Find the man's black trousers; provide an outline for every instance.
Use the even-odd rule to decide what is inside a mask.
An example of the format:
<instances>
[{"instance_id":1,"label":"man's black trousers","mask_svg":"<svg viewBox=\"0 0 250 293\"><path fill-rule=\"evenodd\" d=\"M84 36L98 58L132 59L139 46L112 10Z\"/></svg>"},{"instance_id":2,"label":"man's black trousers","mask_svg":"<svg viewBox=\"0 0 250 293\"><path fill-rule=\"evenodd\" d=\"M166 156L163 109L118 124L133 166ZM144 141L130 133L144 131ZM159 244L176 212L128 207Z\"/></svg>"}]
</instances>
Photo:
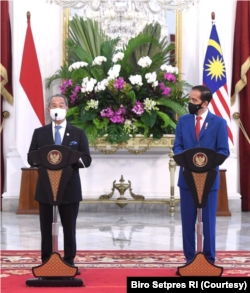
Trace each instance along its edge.
<instances>
[{"instance_id":1,"label":"man's black trousers","mask_svg":"<svg viewBox=\"0 0 250 293\"><path fill-rule=\"evenodd\" d=\"M64 240L64 255L63 259L68 263L72 265L74 264L74 259L76 255L76 221L78 213L79 207L79 202L74 203L58 205L59 215L60 213L61 223L63 228ZM46 204L39 202L40 227L41 231L41 256L42 262L45 262L49 257L52 252L52 233L53 211L53 205Z\"/></svg>"}]
</instances>

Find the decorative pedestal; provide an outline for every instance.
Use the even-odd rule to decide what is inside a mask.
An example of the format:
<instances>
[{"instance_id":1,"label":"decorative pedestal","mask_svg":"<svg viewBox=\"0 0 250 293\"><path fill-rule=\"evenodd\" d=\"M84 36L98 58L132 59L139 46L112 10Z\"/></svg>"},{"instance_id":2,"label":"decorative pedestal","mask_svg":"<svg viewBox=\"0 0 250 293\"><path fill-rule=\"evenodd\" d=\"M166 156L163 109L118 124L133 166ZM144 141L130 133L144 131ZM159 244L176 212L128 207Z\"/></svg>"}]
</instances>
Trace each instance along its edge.
<instances>
[{"instance_id":1,"label":"decorative pedestal","mask_svg":"<svg viewBox=\"0 0 250 293\"><path fill-rule=\"evenodd\" d=\"M16 210L16 214L39 214L39 204L38 202L34 200L35 193L37 180L38 178L38 173L37 168L21 168L22 172L21 185L20 191L19 206L17 212Z\"/></svg>"},{"instance_id":2,"label":"decorative pedestal","mask_svg":"<svg viewBox=\"0 0 250 293\"><path fill-rule=\"evenodd\" d=\"M226 170L222 170L224 169L220 170L220 188L218 191L218 196L217 211L216 216L231 216L231 212L229 211L228 200L227 188L226 179Z\"/></svg>"}]
</instances>

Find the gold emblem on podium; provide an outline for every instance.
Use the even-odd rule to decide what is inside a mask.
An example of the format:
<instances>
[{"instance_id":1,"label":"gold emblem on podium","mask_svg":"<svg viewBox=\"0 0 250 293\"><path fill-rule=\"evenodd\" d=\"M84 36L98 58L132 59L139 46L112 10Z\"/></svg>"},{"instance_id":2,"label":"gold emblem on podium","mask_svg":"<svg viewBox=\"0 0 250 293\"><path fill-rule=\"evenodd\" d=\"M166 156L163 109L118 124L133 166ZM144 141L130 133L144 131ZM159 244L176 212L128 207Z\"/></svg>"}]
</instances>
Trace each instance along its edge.
<instances>
[{"instance_id":1,"label":"gold emblem on podium","mask_svg":"<svg viewBox=\"0 0 250 293\"><path fill-rule=\"evenodd\" d=\"M62 155L59 151L55 150L53 150L49 152L47 158L50 163L54 165L55 165L60 163L62 159Z\"/></svg>"},{"instance_id":2,"label":"gold emblem on podium","mask_svg":"<svg viewBox=\"0 0 250 293\"><path fill-rule=\"evenodd\" d=\"M198 153L193 157L193 161L195 165L195 166L199 167L203 167L207 164L208 160L206 155L203 153Z\"/></svg>"}]
</instances>

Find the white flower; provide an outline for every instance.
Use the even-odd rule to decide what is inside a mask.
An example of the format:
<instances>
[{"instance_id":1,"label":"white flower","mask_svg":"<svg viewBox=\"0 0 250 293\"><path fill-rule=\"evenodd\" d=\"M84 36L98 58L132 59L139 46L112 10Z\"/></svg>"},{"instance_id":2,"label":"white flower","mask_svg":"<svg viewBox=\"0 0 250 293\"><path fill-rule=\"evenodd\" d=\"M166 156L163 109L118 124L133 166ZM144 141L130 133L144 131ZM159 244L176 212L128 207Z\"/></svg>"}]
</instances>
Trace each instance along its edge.
<instances>
[{"instance_id":1,"label":"white flower","mask_svg":"<svg viewBox=\"0 0 250 293\"><path fill-rule=\"evenodd\" d=\"M107 61L106 57L102 56L99 56L95 58L92 64L93 65L100 65L103 63L101 62L106 62Z\"/></svg>"},{"instance_id":2,"label":"white flower","mask_svg":"<svg viewBox=\"0 0 250 293\"><path fill-rule=\"evenodd\" d=\"M109 69L108 74L109 75L108 80L112 80L117 78L119 75L121 67L122 66L118 64L116 65L115 65Z\"/></svg>"},{"instance_id":3,"label":"white flower","mask_svg":"<svg viewBox=\"0 0 250 293\"><path fill-rule=\"evenodd\" d=\"M80 62L76 62L70 65L68 69L70 71L74 70L72 69L77 69L81 67L87 67L88 65L88 63L82 61Z\"/></svg>"},{"instance_id":4,"label":"white flower","mask_svg":"<svg viewBox=\"0 0 250 293\"><path fill-rule=\"evenodd\" d=\"M142 86L143 85L142 80L142 76L140 75L136 75L132 76L132 74L129 78L129 79L131 83L131 84L136 85Z\"/></svg>"},{"instance_id":5,"label":"white flower","mask_svg":"<svg viewBox=\"0 0 250 293\"><path fill-rule=\"evenodd\" d=\"M125 121L125 125L131 125L132 123L132 121L127 119Z\"/></svg>"},{"instance_id":6,"label":"white flower","mask_svg":"<svg viewBox=\"0 0 250 293\"><path fill-rule=\"evenodd\" d=\"M178 67L174 67L174 73L178 74L179 72L179 71Z\"/></svg>"},{"instance_id":7,"label":"white flower","mask_svg":"<svg viewBox=\"0 0 250 293\"><path fill-rule=\"evenodd\" d=\"M143 103L144 105L144 109L148 112L151 110L159 110L156 106L157 102L156 104L156 101L154 101L148 98L146 98Z\"/></svg>"},{"instance_id":8,"label":"white flower","mask_svg":"<svg viewBox=\"0 0 250 293\"><path fill-rule=\"evenodd\" d=\"M148 56L144 57L141 57L138 62L137 64L144 68L147 67L149 67L151 65L152 61Z\"/></svg>"},{"instance_id":9,"label":"white flower","mask_svg":"<svg viewBox=\"0 0 250 293\"><path fill-rule=\"evenodd\" d=\"M98 107L99 101L96 101L92 99L89 101L87 101L87 106L84 108L87 110L91 109L89 108L98 109Z\"/></svg>"},{"instance_id":10,"label":"white flower","mask_svg":"<svg viewBox=\"0 0 250 293\"><path fill-rule=\"evenodd\" d=\"M154 87L158 86L158 81L155 81L153 84Z\"/></svg>"},{"instance_id":11,"label":"white flower","mask_svg":"<svg viewBox=\"0 0 250 293\"><path fill-rule=\"evenodd\" d=\"M86 88L87 93L88 92L92 92L94 88L94 83L89 82L88 84L87 82Z\"/></svg>"},{"instance_id":12,"label":"white flower","mask_svg":"<svg viewBox=\"0 0 250 293\"><path fill-rule=\"evenodd\" d=\"M109 82L108 79L103 79L101 82L105 87L108 86Z\"/></svg>"},{"instance_id":13,"label":"white flower","mask_svg":"<svg viewBox=\"0 0 250 293\"><path fill-rule=\"evenodd\" d=\"M135 132L137 131L137 126L136 128L135 121L137 120L133 119L132 120L126 119L124 123L124 129L126 133L130 134L132 132L130 131Z\"/></svg>"},{"instance_id":14,"label":"white flower","mask_svg":"<svg viewBox=\"0 0 250 293\"><path fill-rule=\"evenodd\" d=\"M168 73L174 73L178 74L178 68L177 67L173 67L170 65L163 65L160 67L162 71L164 71Z\"/></svg>"},{"instance_id":15,"label":"white flower","mask_svg":"<svg viewBox=\"0 0 250 293\"><path fill-rule=\"evenodd\" d=\"M145 75L145 79L146 78L148 83L152 83L156 82L156 78L157 78L156 72L152 72L154 73L148 73Z\"/></svg>"},{"instance_id":16,"label":"white flower","mask_svg":"<svg viewBox=\"0 0 250 293\"><path fill-rule=\"evenodd\" d=\"M87 77L83 79L81 91L84 93L87 92L92 92L96 83L97 83L97 80L92 78L89 81L89 78Z\"/></svg>"},{"instance_id":17,"label":"white flower","mask_svg":"<svg viewBox=\"0 0 250 293\"><path fill-rule=\"evenodd\" d=\"M95 86L95 90L96 92L103 91L107 88L105 87L108 86L109 82L108 83L108 79L104 79L100 82L98 82L96 88Z\"/></svg>"},{"instance_id":18,"label":"white flower","mask_svg":"<svg viewBox=\"0 0 250 293\"><path fill-rule=\"evenodd\" d=\"M124 57L124 53L120 52L119 52L112 57L112 61L115 63L118 61L122 60Z\"/></svg>"}]
</instances>

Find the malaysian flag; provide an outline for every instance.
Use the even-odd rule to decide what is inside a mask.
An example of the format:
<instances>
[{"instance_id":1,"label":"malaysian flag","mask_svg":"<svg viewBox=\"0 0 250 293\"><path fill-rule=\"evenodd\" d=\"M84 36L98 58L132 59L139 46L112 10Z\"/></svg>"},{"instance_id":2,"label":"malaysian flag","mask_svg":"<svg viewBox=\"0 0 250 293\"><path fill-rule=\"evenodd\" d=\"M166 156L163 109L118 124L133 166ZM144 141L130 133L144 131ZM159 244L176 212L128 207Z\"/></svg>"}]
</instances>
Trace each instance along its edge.
<instances>
[{"instance_id":1,"label":"malaysian flag","mask_svg":"<svg viewBox=\"0 0 250 293\"><path fill-rule=\"evenodd\" d=\"M213 97L208 107L211 112L223 118L227 121L228 134L229 142L229 147L231 150L234 146L231 124L230 99L228 93L226 73L225 65L219 39L216 28L215 24L213 24L205 58L203 68L203 85L208 87L212 91Z\"/></svg>"}]
</instances>

